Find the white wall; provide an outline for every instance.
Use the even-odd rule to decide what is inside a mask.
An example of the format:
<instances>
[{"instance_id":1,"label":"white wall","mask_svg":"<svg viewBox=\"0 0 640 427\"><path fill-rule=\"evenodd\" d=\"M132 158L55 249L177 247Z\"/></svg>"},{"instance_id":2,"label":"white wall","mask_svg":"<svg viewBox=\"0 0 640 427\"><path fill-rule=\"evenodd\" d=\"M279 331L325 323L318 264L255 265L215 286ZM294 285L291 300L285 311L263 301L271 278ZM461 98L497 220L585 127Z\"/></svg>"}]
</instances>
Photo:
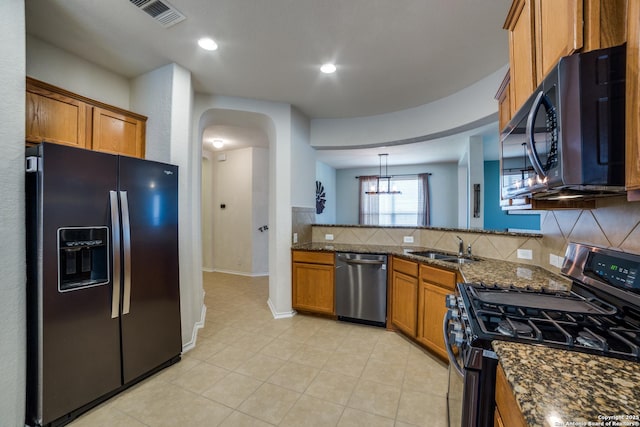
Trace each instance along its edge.
<instances>
[{"instance_id":1,"label":"white wall","mask_svg":"<svg viewBox=\"0 0 640 427\"><path fill-rule=\"evenodd\" d=\"M391 175L402 174L433 173L430 177L431 227L456 227L457 208L457 165L453 163L437 163L429 164L405 166L389 166L388 170ZM379 168L357 168L355 169L341 169L336 171L336 190L337 196L336 205L336 224L358 224L359 182L355 177L362 175L375 175L379 174Z\"/></svg>"},{"instance_id":2,"label":"white wall","mask_svg":"<svg viewBox=\"0 0 640 427\"><path fill-rule=\"evenodd\" d=\"M497 103L494 98L495 93L505 75L507 66L505 66L490 75L470 86L452 95L424 105L400 111L372 116L340 119L312 119L311 124L311 146L318 147L353 146L353 147L379 145L391 142L415 139L426 140L445 136L495 121L497 112Z\"/></svg>"},{"instance_id":3,"label":"white wall","mask_svg":"<svg viewBox=\"0 0 640 427\"><path fill-rule=\"evenodd\" d=\"M252 253L253 242L252 199L253 176L252 167L252 148L246 148L217 153L212 156L212 177L211 181L213 232L213 260L214 270L230 273L251 275L252 270L252 257L247 255ZM227 160L221 161L217 159L217 155L224 155Z\"/></svg>"},{"instance_id":4,"label":"white wall","mask_svg":"<svg viewBox=\"0 0 640 427\"><path fill-rule=\"evenodd\" d=\"M315 151L310 145L309 141L310 137L309 120L296 109L292 109L292 118L291 147L292 151L291 158L291 173L293 178L291 181L291 200L292 206L312 208L315 207Z\"/></svg>"},{"instance_id":5,"label":"white wall","mask_svg":"<svg viewBox=\"0 0 640 427\"><path fill-rule=\"evenodd\" d=\"M268 303L274 317L287 317L293 314L291 306L291 258L290 249L292 222L291 202L292 190L291 178L292 150L291 146L292 118L291 106L287 104L232 97L196 94L194 105L194 127L197 131L193 139L199 157L202 143L202 136L204 129L215 122L216 112L221 110L234 111L243 114L253 113L258 119L254 120L267 135L269 140L269 297ZM200 182L194 182L192 190L195 194L200 194ZM192 172L200 179L200 167L198 163ZM196 201L193 208L200 211L200 203Z\"/></svg>"},{"instance_id":6,"label":"white wall","mask_svg":"<svg viewBox=\"0 0 640 427\"><path fill-rule=\"evenodd\" d=\"M484 170L483 147L483 140L481 136L473 136L469 138L468 147L469 156L468 177L469 180L467 184L468 192L468 208L469 228L476 229L484 229L484 214L483 209L485 185L484 184ZM474 205L474 184L480 184L480 193L479 197L480 203L479 217L475 219L473 215Z\"/></svg>"},{"instance_id":7,"label":"white wall","mask_svg":"<svg viewBox=\"0 0 640 427\"><path fill-rule=\"evenodd\" d=\"M195 344L197 328L204 323L204 296L201 271L202 265L202 256L199 194L201 183L200 168L201 158L199 147L197 152L193 149L191 134L193 94L190 72L176 64L170 64L137 77L132 82L131 106L135 111L150 117L147 123L147 154L149 159L175 164L179 167L179 255L181 312L183 349L188 350ZM198 164L198 173L194 174L194 162ZM194 194L194 187L198 189L198 193Z\"/></svg>"},{"instance_id":8,"label":"white wall","mask_svg":"<svg viewBox=\"0 0 640 427\"><path fill-rule=\"evenodd\" d=\"M25 246L24 157L25 124L25 25L23 0L3 0L0 4L0 26L2 30L2 42L0 46L0 115L2 125L0 129L0 191L0 234L5 244L0 245L0 269L2 276L0 292L0 423L4 426L23 426L25 410L26 310Z\"/></svg>"},{"instance_id":9,"label":"white wall","mask_svg":"<svg viewBox=\"0 0 640 427\"><path fill-rule=\"evenodd\" d=\"M252 163L253 179L252 194L253 196L252 209L253 224L252 229L253 233L252 268L252 275L268 275L269 271L269 230L264 231L260 231L259 228L269 224L269 149L253 147L252 150L253 154Z\"/></svg>"},{"instance_id":10,"label":"white wall","mask_svg":"<svg viewBox=\"0 0 640 427\"><path fill-rule=\"evenodd\" d=\"M321 182L324 188L326 202L324 211L320 214L316 214L316 223L321 224L336 224L336 208L337 204L336 185L336 169L322 162L318 161L316 163L316 180Z\"/></svg>"},{"instance_id":11,"label":"white wall","mask_svg":"<svg viewBox=\"0 0 640 427\"><path fill-rule=\"evenodd\" d=\"M93 99L128 110L130 109L130 91L128 79L105 69L97 65L30 35L26 36L27 47L26 66L27 75L89 98Z\"/></svg>"},{"instance_id":12,"label":"white wall","mask_svg":"<svg viewBox=\"0 0 640 427\"><path fill-rule=\"evenodd\" d=\"M214 240L213 229L213 210L212 165L215 160L215 155L208 151L204 151L202 157L201 201L201 226L202 258L202 267L203 271L211 272L214 271L213 254L213 244Z\"/></svg>"}]
</instances>

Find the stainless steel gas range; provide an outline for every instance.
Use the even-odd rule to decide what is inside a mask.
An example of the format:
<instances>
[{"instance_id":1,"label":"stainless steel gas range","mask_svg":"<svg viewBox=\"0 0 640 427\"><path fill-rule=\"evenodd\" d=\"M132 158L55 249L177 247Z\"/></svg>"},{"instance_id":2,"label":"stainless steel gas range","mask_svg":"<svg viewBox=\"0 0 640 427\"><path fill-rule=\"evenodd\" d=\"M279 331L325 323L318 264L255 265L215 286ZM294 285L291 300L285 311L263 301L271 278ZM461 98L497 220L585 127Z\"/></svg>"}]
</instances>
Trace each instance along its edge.
<instances>
[{"instance_id":1,"label":"stainless steel gas range","mask_svg":"<svg viewBox=\"0 0 640 427\"><path fill-rule=\"evenodd\" d=\"M632 363L640 363L640 259L638 255L574 243L567 247L562 273L572 280L571 291L535 290L526 288L504 287L482 283L462 283L457 286L458 295L447 296L448 311L444 320L445 339L450 361L448 401L449 427L493 427L495 383L495 374L498 360L491 348L492 340L506 340L547 346L628 360Z\"/></svg>"}]
</instances>

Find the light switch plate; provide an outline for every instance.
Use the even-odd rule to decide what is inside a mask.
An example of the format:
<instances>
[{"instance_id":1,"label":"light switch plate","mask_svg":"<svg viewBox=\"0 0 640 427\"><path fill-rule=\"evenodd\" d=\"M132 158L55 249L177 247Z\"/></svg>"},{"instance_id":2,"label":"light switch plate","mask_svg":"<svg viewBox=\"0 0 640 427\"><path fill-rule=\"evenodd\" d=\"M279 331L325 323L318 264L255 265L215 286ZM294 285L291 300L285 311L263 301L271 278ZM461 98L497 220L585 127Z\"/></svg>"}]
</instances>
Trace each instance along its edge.
<instances>
[{"instance_id":1,"label":"light switch plate","mask_svg":"<svg viewBox=\"0 0 640 427\"><path fill-rule=\"evenodd\" d=\"M517 258L522 259L532 260L532 250L530 249L517 249Z\"/></svg>"},{"instance_id":2,"label":"light switch plate","mask_svg":"<svg viewBox=\"0 0 640 427\"><path fill-rule=\"evenodd\" d=\"M325 234L325 240L329 241L333 241L334 239L334 235L332 234Z\"/></svg>"},{"instance_id":3,"label":"light switch plate","mask_svg":"<svg viewBox=\"0 0 640 427\"><path fill-rule=\"evenodd\" d=\"M414 237L412 236L404 236L403 238L403 242L406 243L414 243Z\"/></svg>"}]
</instances>

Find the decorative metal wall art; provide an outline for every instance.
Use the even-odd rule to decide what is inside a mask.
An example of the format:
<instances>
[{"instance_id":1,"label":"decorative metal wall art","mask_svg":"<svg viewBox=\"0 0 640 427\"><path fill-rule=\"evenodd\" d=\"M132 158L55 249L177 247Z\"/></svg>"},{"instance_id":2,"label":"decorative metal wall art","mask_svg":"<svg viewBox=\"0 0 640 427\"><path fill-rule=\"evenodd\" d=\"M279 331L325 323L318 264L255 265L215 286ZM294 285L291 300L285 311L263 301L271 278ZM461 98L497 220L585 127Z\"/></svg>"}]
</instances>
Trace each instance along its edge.
<instances>
[{"instance_id":1,"label":"decorative metal wall art","mask_svg":"<svg viewBox=\"0 0 640 427\"><path fill-rule=\"evenodd\" d=\"M320 181L316 181L316 214L320 214L324 211L325 207L326 200L326 196L325 192L324 187Z\"/></svg>"}]
</instances>

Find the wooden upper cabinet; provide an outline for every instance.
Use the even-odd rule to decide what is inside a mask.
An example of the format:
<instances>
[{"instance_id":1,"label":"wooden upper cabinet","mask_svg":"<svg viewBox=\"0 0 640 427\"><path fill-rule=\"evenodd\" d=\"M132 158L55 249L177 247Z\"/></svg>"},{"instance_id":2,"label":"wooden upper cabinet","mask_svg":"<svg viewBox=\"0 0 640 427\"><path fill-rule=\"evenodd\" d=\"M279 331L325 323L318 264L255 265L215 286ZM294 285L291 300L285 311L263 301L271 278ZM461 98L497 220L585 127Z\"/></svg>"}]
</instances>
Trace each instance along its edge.
<instances>
[{"instance_id":1,"label":"wooden upper cabinet","mask_svg":"<svg viewBox=\"0 0 640 427\"><path fill-rule=\"evenodd\" d=\"M499 133L503 130L507 124L511 120L512 114L511 108L510 87L510 70L508 70L497 93L496 92L495 98L498 102L499 120Z\"/></svg>"},{"instance_id":2,"label":"wooden upper cabinet","mask_svg":"<svg viewBox=\"0 0 640 427\"><path fill-rule=\"evenodd\" d=\"M27 77L26 86L26 141L28 145L45 141L111 153L144 158L145 150L146 117L141 115L99 102L68 91L64 89Z\"/></svg>"},{"instance_id":3,"label":"wooden upper cabinet","mask_svg":"<svg viewBox=\"0 0 640 427\"><path fill-rule=\"evenodd\" d=\"M31 143L38 143L46 141L83 148L87 148L88 134L90 134L90 127L88 128L87 116L90 112L90 106L78 100L35 85L27 81L26 104L26 142Z\"/></svg>"},{"instance_id":4,"label":"wooden upper cabinet","mask_svg":"<svg viewBox=\"0 0 640 427\"><path fill-rule=\"evenodd\" d=\"M94 107L93 112L93 129L92 150L143 158L145 153L145 124L144 122L129 115L122 114L101 108Z\"/></svg>"},{"instance_id":5,"label":"wooden upper cabinet","mask_svg":"<svg viewBox=\"0 0 640 427\"><path fill-rule=\"evenodd\" d=\"M515 0L512 4L504 26L509 32L510 68L511 79L510 84L510 92L511 112L515 113L528 98L536 87L535 55L534 16L533 0Z\"/></svg>"},{"instance_id":6,"label":"wooden upper cabinet","mask_svg":"<svg viewBox=\"0 0 640 427\"><path fill-rule=\"evenodd\" d=\"M572 54L583 47L583 0L535 0L535 13L534 17L536 38L535 47L537 86L562 57Z\"/></svg>"}]
</instances>

